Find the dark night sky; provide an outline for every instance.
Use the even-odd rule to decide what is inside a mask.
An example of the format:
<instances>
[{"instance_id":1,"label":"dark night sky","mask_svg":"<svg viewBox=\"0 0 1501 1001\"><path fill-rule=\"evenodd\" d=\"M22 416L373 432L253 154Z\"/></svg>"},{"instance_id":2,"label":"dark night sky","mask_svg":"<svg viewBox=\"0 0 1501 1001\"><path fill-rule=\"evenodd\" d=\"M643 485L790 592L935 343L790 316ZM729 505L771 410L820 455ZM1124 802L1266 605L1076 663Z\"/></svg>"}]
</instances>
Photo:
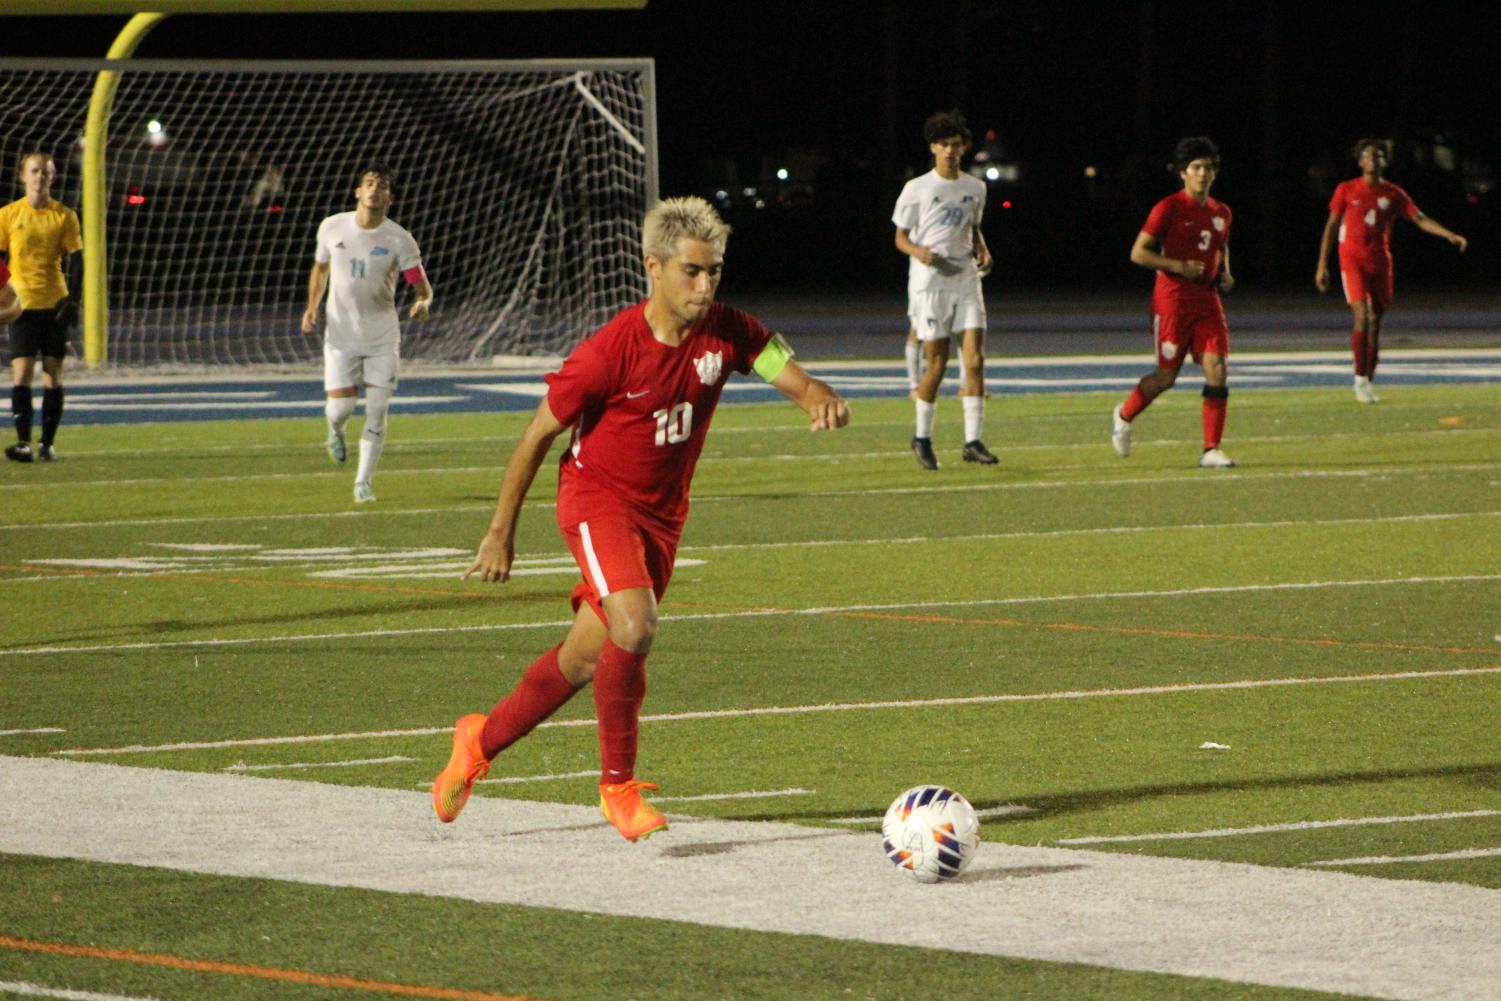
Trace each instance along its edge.
<instances>
[{"instance_id":1,"label":"dark night sky","mask_svg":"<svg viewBox=\"0 0 1501 1001\"><path fill-rule=\"evenodd\" d=\"M985 229L1000 262L1020 281L1060 286L1140 284L1124 255L1151 202L1177 185L1161 166L1177 136L1204 133L1220 141L1226 164L1215 192L1237 211L1237 275L1269 287L1307 284L1332 182L1354 172L1343 151L1361 134L1391 135L1400 142L1391 177L1408 188L1427 212L1475 241L1461 262L1428 247L1403 253L1427 237L1402 233L1397 251L1406 281L1481 289L1493 284L1501 241L1501 191L1476 197L1475 180L1501 169L1501 126L1496 79L1501 9L1409 1L1358 5L1309 2L1080 4L970 0L734 3L651 0L645 10L575 13L248 16L175 16L154 30L137 54L142 57L427 58L525 58L603 55L653 56L657 67L663 193L710 192L735 176L749 184L785 163L816 184L811 203L788 210L733 212L739 261L752 284L879 286L900 282L903 262L890 246L889 210L904 177L927 166L920 121L932 110L959 105L978 130L996 129L1005 154L1023 164L1024 181L1009 212L991 209ZM10 55L102 56L124 17L0 18L0 50ZM1438 134L1472 170L1441 171L1420 159ZM1100 170L1091 186L1083 177L1088 164ZM1319 163L1331 176L1309 178Z\"/></svg>"}]
</instances>

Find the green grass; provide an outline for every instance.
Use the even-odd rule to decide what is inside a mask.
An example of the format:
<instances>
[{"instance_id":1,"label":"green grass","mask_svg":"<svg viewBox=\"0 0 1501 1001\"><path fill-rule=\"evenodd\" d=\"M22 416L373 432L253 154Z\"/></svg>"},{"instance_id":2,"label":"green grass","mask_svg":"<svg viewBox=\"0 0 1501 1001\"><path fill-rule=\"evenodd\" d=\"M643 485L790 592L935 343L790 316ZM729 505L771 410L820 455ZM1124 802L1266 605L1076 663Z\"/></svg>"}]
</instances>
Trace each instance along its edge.
<instances>
[{"instance_id":1,"label":"green grass","mask_svg":"<svg viewBox=\"0 0 1501 1001\"><path fill-rule=\"evenodd\" d=\"M946 397L939 410L940 472L924 473L908 455L909 403L857 400L854 425L837 435L811 435L787 405L726 405L714 419L680 556L704 562L678 569L651 660L647 714L839 705L834 711L645 722L639 770L675 796L805 787L813 796L678 802L676 813L812 824L879 813L901 788L930 780L954 785L981 808L1019 803L1031 810L985 821L987 852L998 845L1501 809L1501 673L1446 673L1501 666L1501 409L1492 386L1392 387L1378 408L1352 406L1346 390L1249 391L1233 398L1226 447L1239 469L1197 470L1197 397L1169 393L1138 422L1137 452L1124 463L1109 450L1107 395L996 397L986 437L1003 464L986 470L957 461L957 404ZM323 735L444 728L461 712L486 709L561 631L572 575L523 576L501 587L442 577L316 576L411 550L455 550L427 561L462 565L482 534L520 416L396 416L372 507L349 504L350 472L328 466L317 420L66 427L63 463L0 469L2 579L12 606L0 651L4 730L62 727L67 732L0 735L0 755L294 736L307 741L80 757L175 771L406 756L411 762L268 773L280 778L415 790L447 757L442 734L315 740ZM615 972L649 956L654 998L903 997L903 971L928 962L960 965L949 997L1296 999L1294 990L535 909L0 854L0 935L558 999L623 997ZM1277 866L1501 847L1501 816L1487 816L1093 844L1091 848ZM0 979L187 1000L350 996L351 992L0 949ZM541 775L590 769L598 763L592 727L545 727L506 753L493 775ZM1343 867L1364 877L1501 885L1501 857ZM542 474L517 538L522 559L567 556L551 516L552 473ZM591 780L482 786L476 794L590 804ZM857 708L855 704L1110 691L1088 697ZM202 562L120 572L100 561L191 557ZM561 710L561 721L593 717L587 695ZM371 558L302 551L346 546ZM1278 679L1300 684L1206 688Z\"/></svg>"}]
</instances>

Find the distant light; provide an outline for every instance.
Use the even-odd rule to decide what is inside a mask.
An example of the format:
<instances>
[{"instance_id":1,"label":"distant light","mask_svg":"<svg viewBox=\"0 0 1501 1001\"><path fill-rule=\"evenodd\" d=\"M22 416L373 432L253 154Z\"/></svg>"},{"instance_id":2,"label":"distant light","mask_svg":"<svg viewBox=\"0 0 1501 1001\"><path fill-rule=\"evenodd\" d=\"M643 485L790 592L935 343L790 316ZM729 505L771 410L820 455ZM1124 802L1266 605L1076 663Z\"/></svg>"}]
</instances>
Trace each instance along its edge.
<instances>
[{"instance_id":1,"label":"distant light","mask_svg":"<svg viewBox=\"0 0 1501 1001\"><path fill-rule=\"evenodd\" d=\"M138 206L146 203L147 197L141 192L139 187L133 185L129 188L124 200L125 204L133 206Z\"/></svg>"},{"instance_id":2,"label":"distant light","mask_svg":"<svg viewBox=\"0 0 1501 1001\"><path fill-rule=\"evenodd\" d=\"M1092 179L1096 177L1098 173L1097 169L1094 165L1085 166L1084 173L1085 177Z\"/></svg>"},{"instance_id":3,"label":"distant light","mask_svg":"<svg viewBox=\"0 0 1501 1001\"><path fill-rule=\"evenodd\" d=\"M785 181L789 179L789 171L785 168L779 168L776 172L776 176L778 180Z\"/></svg>"},{"instance_id":4,"label":"distant light","mask_svg":"<svg viewBox=\"0 0 1501 1001\"><path fill-rule=\"evenodd\" d=\"M743 197L748 198L756 197L757 191L755 187L745 187L742 192Z\"/></svg>"},{"instance_id":5,"label":"distant light","mask_svg":"<svg viewBox=\"0 0 1501 1001\"><path fill-rule=\"evenodd\" d=\"M754 207L757 209L763 209L767 207L767 202L763 199L757 198L754 203Z\"/></svg>"},{"instance_id":6,"label":"distant light","mask_svg":"<svg viewBox=\"0 0 1501 1001\"><path fill-rule=\"evenodd\" d=\"M727 200L729 196L727 190L720 189L715 192L716 199L722 201Z\"/></svg>"},{"instance_id":7,"label":"distant light","mask_svg":"<svg viewBox=\"0 0 1501 1001\"><path fill-rule=\"evenodd\" d=\"M147 134L156 135L163 133L163 126L159 120L153 119L147 122L146 128Z\"/></svg>"},{"instance_id":8,"label":"distant light","mask_svg":"<svg viewBox=\"0 0 1501 1001\"><path fill-rule=\"evenodd\" d=\"M1003 200L1000 206L1004 209L1011 209L1013 204L1011 200Z\"/></svg>"},{"instance_id":9,"label":"distant light","mask_svg":"<svg viewBox=\"0 0 1501 1001\"><path fill-rule=\"evenodd\" d=\"M986 179L990 181L997 181L1001 178L1001 173L999 169L993 166L986 169L985 174Z\"/></svg>"},{"instance_id":10,"label":"distant light","mask_svg":"<svg viewBox=\"0 0 1501 1001\"><path fill-rule=\"evenodd\" d=\"M283 212L283 206L273 203L268 205L266 211L272 214L278 214Z\"/></svg>"}]
</instances>

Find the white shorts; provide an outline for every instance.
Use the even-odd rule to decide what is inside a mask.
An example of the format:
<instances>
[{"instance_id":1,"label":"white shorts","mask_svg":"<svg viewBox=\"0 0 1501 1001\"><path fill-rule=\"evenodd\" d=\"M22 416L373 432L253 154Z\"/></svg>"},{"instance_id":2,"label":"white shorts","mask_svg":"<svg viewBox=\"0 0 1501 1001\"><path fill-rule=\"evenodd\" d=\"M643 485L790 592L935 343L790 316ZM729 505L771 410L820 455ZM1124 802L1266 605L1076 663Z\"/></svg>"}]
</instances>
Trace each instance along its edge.
<instances>
[{"instance_id":1,"label":"white shorts","mask_svg":"<svg viewBox=\"0 0 1501 1001\"><path fill-rule=\"evenodd\" d=\"M919 292L910 293L908 315L920 341L930 341L946 339L970 329L986 330L985 308L976 282L973 289Z\"/></svg>"},{"instance_id":2,"label":"white shorts","mask_svg":"<svg viewBox=\"0 0 1501 1001\"><path fill-rule=\"evenodd\" d=\"M388 351L369 355L349 352L324 342L324 359L325 363L324 382L326 391L359 387L363 385L387 389L392 391L396 389L400 366L399 354L394 347Z\"/></svg>"}]
</instances>

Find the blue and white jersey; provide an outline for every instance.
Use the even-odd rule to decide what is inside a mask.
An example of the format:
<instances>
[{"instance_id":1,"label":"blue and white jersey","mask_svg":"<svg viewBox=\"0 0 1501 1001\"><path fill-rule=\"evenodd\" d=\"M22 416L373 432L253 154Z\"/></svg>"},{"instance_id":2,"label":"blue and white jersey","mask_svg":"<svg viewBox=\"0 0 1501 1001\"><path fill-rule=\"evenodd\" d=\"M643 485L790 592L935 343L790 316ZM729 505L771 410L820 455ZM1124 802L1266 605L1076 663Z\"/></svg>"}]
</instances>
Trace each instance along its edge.
<instances>
[{"instance_id":1,"label":"blue and white jersey","mask_svg":"<svg viewBox=\"0 0 1501 1001\"><path fill-rule=\"evenodd\" d=\"M321 223L317 234L316 261L330 265L325 341L332 346L351 353L374 354L397 349L401 332L395 305L395 285L402 272L421 265L420 249L409 231L387 218L373 230L360 227L354 210L330 216Z\"/></svg>"},{"instance_id":2,"label":"blue and white jersey","mask_svg":"<svg viewBox=\"0 0 1501 1001\"><path fill-rule=\"evenodd\" d=\"M912 257L909 267L909 295L917 292L977 289L978 273L974 258L974 229L980 225L984 210L986 190L984 181L962 172L953 181L941 177L935 169L906 183L896 204L892 221L898 228L905 229L913 243L932 248L937 256L930 267Z\"/></svg>"}]
</instances>

